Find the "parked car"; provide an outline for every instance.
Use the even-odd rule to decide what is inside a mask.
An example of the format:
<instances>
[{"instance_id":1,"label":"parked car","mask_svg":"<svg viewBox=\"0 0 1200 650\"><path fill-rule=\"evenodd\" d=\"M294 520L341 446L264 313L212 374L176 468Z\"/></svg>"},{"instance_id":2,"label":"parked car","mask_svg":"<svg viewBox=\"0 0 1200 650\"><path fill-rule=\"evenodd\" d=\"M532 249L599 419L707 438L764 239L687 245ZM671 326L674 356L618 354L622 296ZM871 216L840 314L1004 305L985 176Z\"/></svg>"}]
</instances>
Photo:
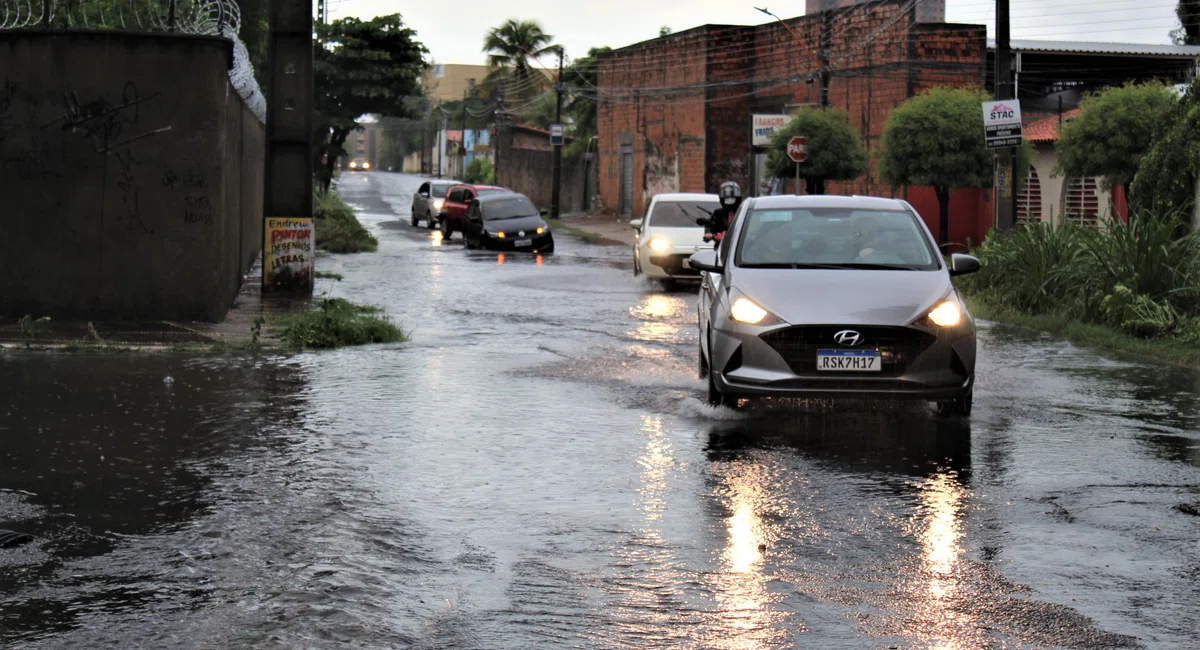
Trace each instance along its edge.
<instances>
[{"instance_id":1,"label":"parked car","mask_svg":"<svg viewBox=\"0 0 1200 650\"><path fill-rule=\"evenodd\" d=\"M697 225L697 219L709 217L720 206L719 199L715 194L675 193L656 195L651 201L643 219L630 221L637 234L633 248L635 276L643 273L668 285L679 279L699 279L699 272L684 265L689 256L705 247L711 248L713 244L703 241L704 227Z\"/></svg>"},{"instance_id":2,"label":"parked car","mask_svg":"<svg viewBox=\"0 0 1200 650\"><path fill-rule=\"evenodd\" d=\"M776 196L746 199L718 251L704 249L690 257L689 265L703 272L699 305L701 376L708 381L708 402L734 407L740 398L757 396L812 397L912 398L936 402L940 415L969 416L972 407L976 357L975 325L950 277L979 270L977 258L955 253L947 264L921 218L906 201L880 198L821 196Z\"/></svg>"},{"instance_id":3,"label":"parked car","mask_svg":"<svg viewBox=\"0 0 1200 650\"><path fill-rule=\"evenodd\" d=\"M454 232L465 233L465 225L466 214L469 204L478 197L511 192L506 188L488 185L469 185L464 184L452 186L448 189L439 220L443 235L443 240L449 240Z\"/></svg>"},{"instance_id":4,"label":"parked car","mask_svg":"<svg viewBox=\"0 0 1200 650\"><path fill-rule=\"evenodd\" d=\"M536 206L524 195L510 192L479 196L469 205L466 215L466 227L464 238L468 249L512 250L548 253L553 252L554 246L553 236L548 225L542 218Z\"/></svg>"},{"instance_id":5,"label":"parked car","mask_svg":"<svg viewBox=\"0 0 1200 650\"><path fill-rule=\"evenodd\" d=\"M438 179L423 183L413 197L411 216L411 225L417 228L419 221L424 220L428 228L435 228L449 188L462 183L460 181L447 179L443 180Z\"/></svg>"}]
</instances>

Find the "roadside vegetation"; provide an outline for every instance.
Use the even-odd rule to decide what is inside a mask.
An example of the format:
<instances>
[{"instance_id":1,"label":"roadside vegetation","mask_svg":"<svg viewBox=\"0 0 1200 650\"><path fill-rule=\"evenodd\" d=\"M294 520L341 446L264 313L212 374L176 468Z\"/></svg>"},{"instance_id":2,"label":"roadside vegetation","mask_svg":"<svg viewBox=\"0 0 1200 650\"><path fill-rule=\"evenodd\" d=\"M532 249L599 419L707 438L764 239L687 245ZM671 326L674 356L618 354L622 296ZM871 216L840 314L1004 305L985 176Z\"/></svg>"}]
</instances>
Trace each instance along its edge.
<instances>
[{"instance_id":1,"label":"roadside vegetation","mask_svg":"<svg viewBox=\"0 0 1200 650\"><path fill-rule=\"evenodd\" d=\"M958 281L979 317L1052 331L1076 340L1178 362L1200 364L1200 234L1189 231L1181 218L1160 216L1146 212L1134 212L1126 223L1117 220L1096 228L1081 227L1068 222L1056 226L1048 223L1030 224L1012 232L993 235L974 251L982 263L981 272Z\"/></svg>"},{"instance_id":2,"label":"roadside vegetation","mask_svg":"<svg viewBox=\"0 0 1200 650\"><path fill-rule=\"evenodd\" d=\"M341 298L325 298L313 310L282 315L275 318L271 325L272 333L290 347L297 349L330 349L348 346L381 343L394 343L407 341L408 337L402 329L381 313L382 309L353 303Z\"/></svg>"},{"instance_id":3,"label":"roadside vegetation","mask_svg":"<svg viewBox=\"0 0 1200 650\"><path fill-rule=\"evenodd\" d=\"M378 241L357 219L353 211L333 189L325 192L315 192L314 197L314 219L316 248L333 253L375 252L378 247Z\"/></svg>"}]
</instances>

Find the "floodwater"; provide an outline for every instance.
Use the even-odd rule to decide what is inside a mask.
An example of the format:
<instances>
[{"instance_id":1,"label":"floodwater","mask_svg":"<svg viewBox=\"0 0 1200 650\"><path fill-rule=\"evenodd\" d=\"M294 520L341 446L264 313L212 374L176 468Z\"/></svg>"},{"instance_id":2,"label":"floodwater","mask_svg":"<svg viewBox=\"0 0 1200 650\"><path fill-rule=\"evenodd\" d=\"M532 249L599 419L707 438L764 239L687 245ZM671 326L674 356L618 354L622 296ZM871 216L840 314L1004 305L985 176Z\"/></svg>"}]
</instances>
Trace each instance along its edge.
<instances>
[{"instance_id":1,"label":"floodwater","mask_svg":"<svg viewBox=\"0 0 1200 650\"><path fill-rule=\"evenodd\" d=\"M974 417L968 422L938 421L924 406L765 402L740 413L706 406L696 371L695 297L688 291L666 293L632 274L625 248L589 245L561 234L553 256L469 252L407 222L414 177L373 172L346 176L342 190L382 240L379 253L321 260L345 281L319 281L318 290L381 306L413 333L410 343L275 358L120 355L6 354L0 360L0 527L35 534L34 543L0 551L0 648L945 648L1200 648L1200 520L1175 507L1200 500L1200 373L1113 360L1041 335L984 326Z\"/></svg>"}]
</instances>

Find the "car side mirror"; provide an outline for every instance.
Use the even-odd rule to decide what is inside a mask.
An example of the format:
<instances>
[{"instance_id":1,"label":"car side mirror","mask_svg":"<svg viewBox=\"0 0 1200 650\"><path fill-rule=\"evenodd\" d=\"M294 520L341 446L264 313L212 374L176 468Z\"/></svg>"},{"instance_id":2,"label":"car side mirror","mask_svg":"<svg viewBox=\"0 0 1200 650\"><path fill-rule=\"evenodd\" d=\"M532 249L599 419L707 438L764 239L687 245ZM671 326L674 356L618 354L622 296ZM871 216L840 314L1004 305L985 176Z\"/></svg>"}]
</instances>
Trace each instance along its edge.
<instances>
[{"instance_id":1,"label":"car side mirror","mask_svg":"<svg viewBox=\"0 0 1200 650\"><path fill-rule=\"evenodd\" d=\"M724 268L718 260L717 251L713 250L702 250L695 253L688 258L688 266L693 269L706 272L717 273L723 272Z\"/></svg>"},{"instance_id":2,"label":"car side mirror","mask_svg":"<svg viewBox=\"0 0 1200 650\"><path fill-rule=\"evenodd\" d=\"M630 225L632 229L640 231L644 221L640 219L630 220Z\"/></svg>"},{"instance_id":3,"label":"car side mirror","mask_svg":"<svg viewBox=\"0 0 1200 650\"><path fill-rule=\"evenodd\" d=\"M430 194L426 192L422 192L418 194L424 198L429 198Z\"/></svg>"},{"instance_id":4,"label":"car side mirror","mask_svg":"<svg viewBox=\"0 0 1200 650\"><path fill-rule=\"evenodd\" d=\"M979 259L973 256L965 254L954 254L951 256L950 269L950 275L955 276L964 275L976 272L980 270L981 266Z\"/></svg>"}]
</instances>

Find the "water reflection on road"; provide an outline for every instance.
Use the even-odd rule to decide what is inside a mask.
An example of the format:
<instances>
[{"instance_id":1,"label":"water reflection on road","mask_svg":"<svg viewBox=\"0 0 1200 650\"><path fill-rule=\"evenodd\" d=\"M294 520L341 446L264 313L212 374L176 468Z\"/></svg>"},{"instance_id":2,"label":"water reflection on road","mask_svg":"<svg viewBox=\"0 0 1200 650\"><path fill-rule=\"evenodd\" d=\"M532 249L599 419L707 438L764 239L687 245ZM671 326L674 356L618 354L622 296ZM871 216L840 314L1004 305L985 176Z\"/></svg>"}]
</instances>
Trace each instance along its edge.
<instances>
[{"instance_id":1,"label":"water reflection on road","mask_svg":"<svg viewBox=\"0 0 1200 650\"><path fill-rule=\"evenodd\" d=\"M994 327L983 331L977 413L970 422L938 420L922 405L763 401L738 412L707 407L696 371L695 298L691 290L665 293L629 273L627 250L559 238L553 256L463 251L462 239L407 225L414 178L377 173L351 175L345 193L380 239L379 253L321 259L322 268L346 276L327 291L381 306L413 332L411 343L284 358L193 358L174 355L75 356L11 354L0 356L0 526L35 533L35 544L0 551L0 647L81 647L778 648L1187 647L1199 627L1200 559L1194 520L1172 507L1200 499L1200 377L1189 371L1109 360L1046 337Z\"/></svg>"}]
</instances>

